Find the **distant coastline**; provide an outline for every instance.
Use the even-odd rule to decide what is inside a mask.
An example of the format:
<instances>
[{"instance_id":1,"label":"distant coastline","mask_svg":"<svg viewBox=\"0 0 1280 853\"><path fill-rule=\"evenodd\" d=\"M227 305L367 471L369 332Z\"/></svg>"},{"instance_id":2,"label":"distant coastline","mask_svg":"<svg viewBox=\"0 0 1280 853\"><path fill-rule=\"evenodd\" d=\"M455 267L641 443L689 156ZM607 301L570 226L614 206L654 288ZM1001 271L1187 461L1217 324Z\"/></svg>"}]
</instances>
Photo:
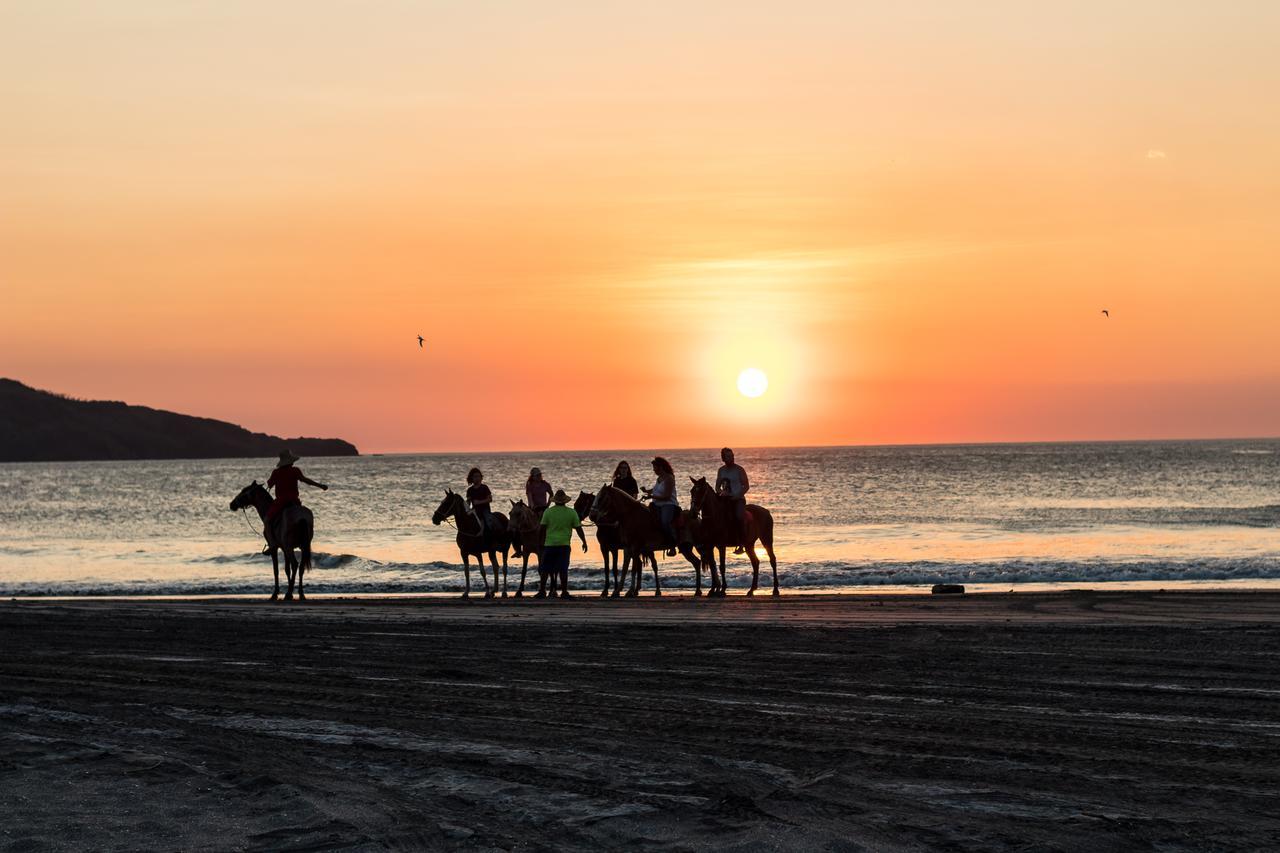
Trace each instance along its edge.
<instances>
[{"instance_id":1,"label":"distant coastline","mask_svg":"<svg viewBox=\"0 0 1280 853\"><path fill-rule=\"evenodd\" d=\"M251 431L228 422L111 401L83 401L36 389L12 379L0 379L0 462L126 460L200 458L226 458L276 456L284 446L303 457L360 455L354 444L338 438L284 438Z\"/></svg>"}]
</instances>

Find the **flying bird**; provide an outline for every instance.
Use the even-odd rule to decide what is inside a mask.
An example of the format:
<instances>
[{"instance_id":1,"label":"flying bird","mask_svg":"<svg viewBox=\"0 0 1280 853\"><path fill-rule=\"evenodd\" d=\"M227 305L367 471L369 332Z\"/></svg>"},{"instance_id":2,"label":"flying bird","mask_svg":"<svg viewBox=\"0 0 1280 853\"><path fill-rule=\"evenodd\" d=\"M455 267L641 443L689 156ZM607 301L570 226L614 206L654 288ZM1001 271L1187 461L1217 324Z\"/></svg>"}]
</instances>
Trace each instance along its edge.
<instances>
[{"instance_id":1,"label":"flying bird","mask_svg":"<svg viewBox=\"0 0 1280 853\"><path fill-rule=\"evenodd\" d=\"M419 335L418 334L417 338L420 348L423 348L424 344L424 340L423 336Z\"/></svg>"},{"instance_id":2,"label":"flying bird","mask_svg":"<svg viewBox=\"0 0 1280 853\"><path fill-rule=\"evenodd\" d=\"M1109 318L1109 311L1106 309L1104 309L1100 312L1103 314L1107 317Z\"/></svg>"}]
</instances>

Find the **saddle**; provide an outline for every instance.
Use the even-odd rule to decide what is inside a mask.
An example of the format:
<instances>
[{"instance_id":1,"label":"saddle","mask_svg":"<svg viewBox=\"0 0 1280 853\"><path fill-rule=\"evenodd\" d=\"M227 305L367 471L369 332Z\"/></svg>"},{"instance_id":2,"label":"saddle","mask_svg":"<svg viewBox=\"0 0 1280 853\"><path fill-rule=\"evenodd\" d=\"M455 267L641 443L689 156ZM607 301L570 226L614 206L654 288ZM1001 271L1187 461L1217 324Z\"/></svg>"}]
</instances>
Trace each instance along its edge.
<instances>
[{"instance_id":1,"label":"saddle","mask_svg":"<svg viewBox=\"0 0 1280 853\"><path fill-rule=\"evenodd\" d=\"M724 495L717 495L717 498L721 501L723 506L727 509L731 509L734 499ZM754 516L748 503L744 508L744 516L743 520L744 524L753 521Z\"/></svg>"},{"instance_id":2,"label":"saddle","mask_svg":"<svg viewBox=\"0 0 1280 853\"><path fill-rule=\"evenodd\" d=\"M304 508L300 501L296 501L283 507L270 524L265 526L264 532L269 548L283 547L288 529L295 523L303 518L302 513Z\"/></svg>"},{"instance_id":3,"label":"saddle","mask_svg":"<svg viewBox=\"0 0 1280 853\"><path fill-rule=\"evenodd\" d=\"M655 524L660 523L661 505L650 504L648 510L652 517ZM676 529L680 529L685 525L684 514L677 505L677 513L673 525Z\"/></svg>"}]
</instances>

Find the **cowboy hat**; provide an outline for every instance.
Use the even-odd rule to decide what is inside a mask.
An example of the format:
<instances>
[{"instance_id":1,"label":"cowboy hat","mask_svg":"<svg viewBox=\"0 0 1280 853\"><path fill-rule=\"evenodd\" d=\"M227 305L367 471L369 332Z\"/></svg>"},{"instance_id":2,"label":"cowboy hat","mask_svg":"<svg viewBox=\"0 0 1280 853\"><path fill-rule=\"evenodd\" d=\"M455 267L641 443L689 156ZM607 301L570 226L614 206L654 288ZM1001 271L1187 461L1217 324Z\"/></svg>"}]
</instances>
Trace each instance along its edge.
<instances>
[{"instance_id":1,"label":"cowboy hat","mask_svg":"<svg viewBox=\"0 0 1280 853\"><path fill-rule=\"evenodd\" d=\"M279 454L279 461L276 468L284 467L295 463L301 459L286 449Z\"/></svg>"},{"instance_id":2,"label":"cowboy hat","mask_svg":"<svg viewBox=\"0 0 1280 853\"><path fill-rule=\"evenodd\" d=\"M569 497L564 491L563 489L558 489L555 493L552 499L554 503L563 505L568 503Z\"/></svg>"}]
</instances>

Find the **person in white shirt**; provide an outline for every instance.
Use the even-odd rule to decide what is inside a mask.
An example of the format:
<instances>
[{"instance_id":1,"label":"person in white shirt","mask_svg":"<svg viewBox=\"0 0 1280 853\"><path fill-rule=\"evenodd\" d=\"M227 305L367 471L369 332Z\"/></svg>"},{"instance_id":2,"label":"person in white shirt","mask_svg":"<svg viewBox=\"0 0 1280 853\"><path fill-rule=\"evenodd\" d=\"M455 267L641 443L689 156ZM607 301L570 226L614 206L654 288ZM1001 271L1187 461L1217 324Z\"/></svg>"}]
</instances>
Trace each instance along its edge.
<instances>
[{"instance_id":1,"label":"person in white shirt","mask_svg":"<svg viewBox=\"0 0 1280 853\"><path fill-rule=\"evenodd\" d=\"M732 502L737 523L740 542L734 553L744 553L746 545L745 523L746 501L745 497L750 488L749 479L744 468L736 463L733 450L726 447L721 450L722 466L718 469L715 490L717 494Z\"/></svg>"},{"instance_id":2,"label":"person in white shirt","mask_svg":"<svg viewBox=\"0 0 1280 853\"><path fill-rule=\"evenodd\" d=\"M679 514L679 506L677 502L675 474L671 464L664 457L655 457L652 462L652 467L657 478L653 488L643 490L657 509L663 533L668 556L674 556L677 552L676 546L677 540L675 521Z\"/></svg>"}]
</instances>

